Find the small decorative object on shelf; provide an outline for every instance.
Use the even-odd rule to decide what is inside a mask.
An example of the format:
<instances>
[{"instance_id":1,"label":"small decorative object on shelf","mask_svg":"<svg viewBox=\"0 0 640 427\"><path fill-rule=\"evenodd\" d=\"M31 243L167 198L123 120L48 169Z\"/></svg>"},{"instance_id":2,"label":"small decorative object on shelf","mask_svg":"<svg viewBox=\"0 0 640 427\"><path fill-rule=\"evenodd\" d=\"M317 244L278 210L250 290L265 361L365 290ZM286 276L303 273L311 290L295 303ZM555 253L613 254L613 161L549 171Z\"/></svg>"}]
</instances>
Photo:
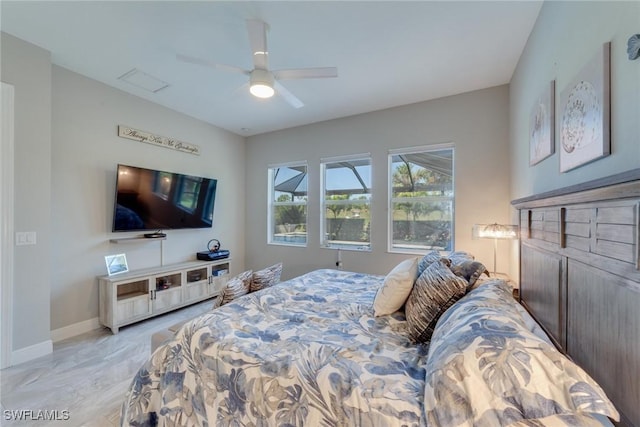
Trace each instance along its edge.
<instances>
[{"instance_id":1,"label":"small decorative object on shelf","mask_svg":"<svg viewBox=\"0 0 640 427\"><path fill-rule=\"evenodd\" d=\"M111 255L105 256L105 260L107 268L108 274L110 276L117 274L124 273L128 272L128 266L125 254L119 254L115 255Z\"/></svg>"},{"instance_id":2,"label":"small decorative object on shelf","mask_svg":"<svg viewBox=\"0 0 640 427\"><path fill-rule=\"evenodd\" d=\"M210 261L214 260L218 260L228 258L230 254L229 250L221 249L221 242L217 239L210 239L207 245L208 251L196 252L197 259L202 260Z\"/></svg>"}]
</instances>

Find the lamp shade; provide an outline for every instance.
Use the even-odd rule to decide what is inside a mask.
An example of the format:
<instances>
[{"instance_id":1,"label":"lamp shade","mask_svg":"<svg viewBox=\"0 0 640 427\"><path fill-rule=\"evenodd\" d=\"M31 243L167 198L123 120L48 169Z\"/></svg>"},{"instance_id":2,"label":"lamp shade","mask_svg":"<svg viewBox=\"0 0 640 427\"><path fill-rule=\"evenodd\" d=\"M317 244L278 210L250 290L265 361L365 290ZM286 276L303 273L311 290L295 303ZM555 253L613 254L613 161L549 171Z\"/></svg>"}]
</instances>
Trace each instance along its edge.
<instances>
[{"instance_id":1,"label":"lamp shade","mask_svg":"<svg viewBox=\"0 0 640 427\"><path fill-rule=\"evenodd\" d=\"M472 237L475 239L489 238L494 239L518 239L518 225L509 225L494 223L492 224L474 224L472 231Z\"/></svg>"}]
</instances>

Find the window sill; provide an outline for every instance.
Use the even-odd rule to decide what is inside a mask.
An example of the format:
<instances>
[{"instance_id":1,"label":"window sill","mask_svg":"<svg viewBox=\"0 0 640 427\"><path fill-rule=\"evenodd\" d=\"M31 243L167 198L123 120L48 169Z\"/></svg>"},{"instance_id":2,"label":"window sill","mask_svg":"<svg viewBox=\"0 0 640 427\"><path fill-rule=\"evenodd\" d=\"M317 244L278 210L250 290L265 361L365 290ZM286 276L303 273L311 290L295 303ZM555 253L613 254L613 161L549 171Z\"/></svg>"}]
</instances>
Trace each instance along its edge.
<instances>
[{"instance_id":1,"label":"window sill","mask_svg":"<svg viewBox=\"0 0 640 427\"><path fill-rule=\"evenodd\" d=\"M306 243L302 243L282 242L269 242L266 244L270 245L279 246L284 246L301 248L302 247L307 247L307 245Z\"/></svg>"},{"instance_id":2,"label":"window sill","mask_svg":"<svg viewBox=\"0 0 640 427\"><path fill-rule=\"evenodd\" d=\"M322 249L339 250L359 252L370 252L372 251L370 246L354 245L347 244L343 245L322 245L321 247Z\"/></svg>"}]
</instances>

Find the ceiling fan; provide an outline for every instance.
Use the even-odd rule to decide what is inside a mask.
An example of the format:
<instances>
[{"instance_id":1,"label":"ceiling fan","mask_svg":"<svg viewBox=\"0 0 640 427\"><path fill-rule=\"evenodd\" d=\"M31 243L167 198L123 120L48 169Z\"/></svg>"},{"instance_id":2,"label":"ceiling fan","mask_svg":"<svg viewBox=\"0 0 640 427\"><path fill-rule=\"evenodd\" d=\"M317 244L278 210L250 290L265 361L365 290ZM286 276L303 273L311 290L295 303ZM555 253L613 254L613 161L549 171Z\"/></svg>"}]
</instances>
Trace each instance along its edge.
<instances>
[{"instance_id":1,"label":"ceiling fan","mask_svg":"<svg viewBox=\"0 0 640 427\"><path fill-rule=\"evenodd\" d=\"M268 54L266 34L269 26L261 20L251 19L246 21L254 67L251 71L235 66L217 63L209 60L178 54L177 59L181 61L223 70L249 75L249 91L255 96L261 98L269 98L277 92L285 101L295 108L300 108L305 104L281 84L278 80L316 78L330 78L337 77L337 67L324 67L289 69L272 70L268 69Z\"/></svg>"}]
</instances>

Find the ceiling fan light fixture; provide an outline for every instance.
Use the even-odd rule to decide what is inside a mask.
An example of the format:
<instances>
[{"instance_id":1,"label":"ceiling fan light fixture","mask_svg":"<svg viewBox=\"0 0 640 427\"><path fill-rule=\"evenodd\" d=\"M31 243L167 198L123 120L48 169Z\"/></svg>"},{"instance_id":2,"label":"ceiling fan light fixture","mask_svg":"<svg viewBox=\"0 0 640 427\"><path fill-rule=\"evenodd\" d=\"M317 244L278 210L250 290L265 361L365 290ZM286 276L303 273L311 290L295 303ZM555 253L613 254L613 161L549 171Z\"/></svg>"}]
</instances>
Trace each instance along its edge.
<instances>
[{"instance_id":1,"label":"ceiling fan light fixture","mask_svg":"<svg viewBox=\"0 0 640 427\"><path fill-rule=\"evenodd\" d=\"M250 90L251 94L259 98L269 98L273 96L275 92L272 87L261 83L251 84Z\"/></svg>"},{"instance_id":2,"label":"ceiling fan light fixture","mask_svg":"<svg viewBox=\"0 0 640 427\"><path fill-rule=\"evenodd\" d=\"M274 79L273 75L269 72L265 70L256 69L251 72L250 79L250 93L255 96L259 98L269 98L273 96L275 92L273 87L274 85Z\"/></svg>"}]
</instances>

